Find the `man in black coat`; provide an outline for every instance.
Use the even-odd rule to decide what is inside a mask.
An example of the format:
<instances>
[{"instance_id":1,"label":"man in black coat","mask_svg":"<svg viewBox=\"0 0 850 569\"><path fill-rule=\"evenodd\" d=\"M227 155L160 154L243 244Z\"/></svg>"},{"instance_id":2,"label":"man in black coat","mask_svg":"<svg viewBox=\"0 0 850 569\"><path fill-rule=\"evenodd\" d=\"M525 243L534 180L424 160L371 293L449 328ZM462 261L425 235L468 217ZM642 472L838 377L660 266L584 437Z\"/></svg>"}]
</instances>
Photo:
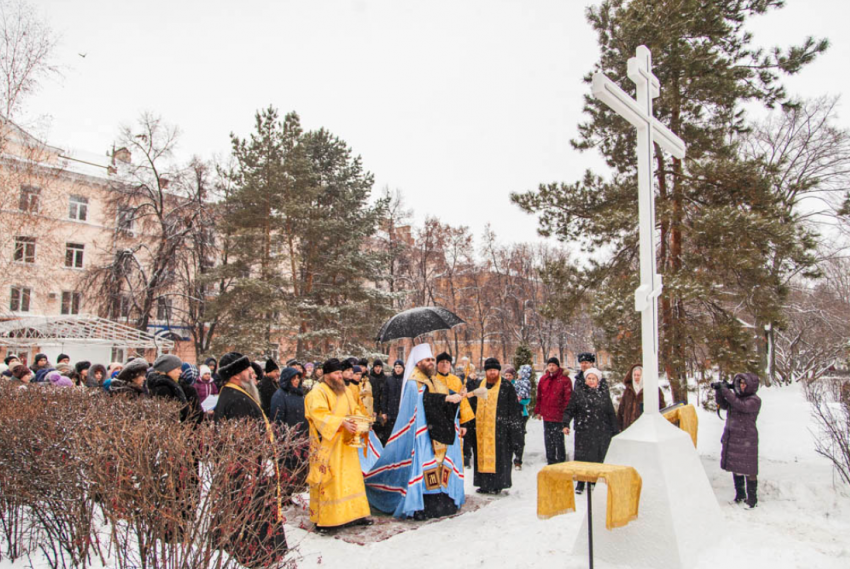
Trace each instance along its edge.
<instances>
[{"instance_id":1,"label":"man in black coat","mask_svg":"<svg viewBox=\"0 0 850 569\"><path fill-rule=\"evenodd\" d=\"M263 420L264 416L256 383L255 373L248 358L237 352L231 352L221 357L219 371L223 384L214 413L215 422L228 419L250 418Z\"/></svg>"},{"instance_id":2,"label":"man in black coat","mask_svg":"<svg viewBox=\"0 0 850 569\"><path fill-rule=\"evenodd\" d=\"M383 361L376 358L373 362L372 368L369 374L369 380L371 385L374 409L373 410L378 420L373 427L376 435L382 441L385 430L393 428L382 422L382 417L384 413L382 406L382 395L386 382L387 378L383 370Z\"/></svg>"},{"instance_id":3,"label":"man in black coat","mask_svg":"<svg viewBox=\"0 0 850 569\"><path fill-rule=\"evenodd\" d=\"M501 368L500 362L495 358L488 358L485 362L485 381L488 397L478 401L476 409L476 456L473 462L474 470L473 484L478 487L477 493L498 494L503 490L512 487L513 456L522 436L522 412L515 389L509 381L503 381L500 374Z\"/></svg>"},{"instance_id":4,"label":"man in black coat","mask_svg":"<svg viewBox=\"0 0 850 569\"><path fill-rule=\"evenodd\" d=\"M221 357L219 373L224 383L214 413L216 423L227 420L253 419L257 422L266 435L271 428L260 405L260 396L256 386L256 374L249 359L238 352L230 352ZM234 538L229 550L242 565L251 566L258 557L262 559L270 555L276 558L282 557L287 547L280 511L269 511L266 502L267 492L276 492L280 502L280 476L276 467L274 477L263 477L262 485L268 489L256 494L248 507L253 509L252 522L257 525L251 538ZM258 471L263 469L257 464ZM252 477L258 473L251 473Z\"/></svg>"},{"instance_id":5,"label":"man in black coat","mask_svg":"<svg viewBox=\"0 0 850 569\"><path fill-rule=\"evenodd\" d=\"M574 381L573 392L580 390L585 388L585 371L595 366L595 356L593 353L585 352L583 353L579 353L577 357L579 364L580 370L576 375ZM610 396L609 389L605 378L601 378L599 382L599 388Z\"/></svg>"},{"instance_id":6,"label":"man in black coat","mask_svg":"<svg viewBox=\"0 0 850 569\"><path fill-rule=\"evenodd\" d=\"M273 359L269 358L265 364L264 373L257 374L261 406L267 417L271 418L271 404L272 398L279 388L279 380L281 373L279 367ZM256 374L259 366L252 363Z\"/></svg>"},{"instance_id":7,"label":"man in black coat","mask_svg":"<svg viewBox=\"0 0 850 569\"><path fill-rule=\"evenodd\" d=\"M396 360L393 367L392 375L388 377L385 382L381 393L380 400L381 417L384 422L385 428L379 436L382 444L386 445L387 441L392 434L399 411L403 386L404 368L404 363L400 360Z\"/></svg>"}]
</instances>

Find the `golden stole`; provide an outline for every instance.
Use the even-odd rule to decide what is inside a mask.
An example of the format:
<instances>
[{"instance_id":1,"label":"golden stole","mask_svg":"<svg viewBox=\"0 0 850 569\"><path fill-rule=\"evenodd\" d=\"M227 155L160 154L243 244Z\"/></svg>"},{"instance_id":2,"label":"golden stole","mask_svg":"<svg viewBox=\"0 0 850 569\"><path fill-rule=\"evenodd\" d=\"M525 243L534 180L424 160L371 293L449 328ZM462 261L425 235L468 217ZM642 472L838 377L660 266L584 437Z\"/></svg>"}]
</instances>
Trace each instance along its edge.
<instances>
[{"instance_id":1,"label":"golden stole","mask_svg":"<svg viewBox=\"0 0 850 569\"><path fill-rule=\"evenodd\" d=\"M476 438L477 442L476 457L479 473L496 473L496 422L498 398L501 384L501 377L499 377L494 386L488 390L488 397L484 400L479 399L475 415L476 421Z\"/></svg>"},{"instance_id":2,"label":"golden stole","mask_svg":"<svg viewBox=\"0 0 850 569\"><path fill-rule=\"evenodd\" d=\"M280 475L278 462L277 449L273 430L269 421L261 407L260 403L255 400L251 395L239 386L232 383L227 383L222 387L233 389L244 394L255 404L262 414L269 440L272 446L274 457L274 465L276 481L276 494L277 516L276 521L281 522L284 518L282 508L282 501L280 483Z\"/></svg>"}]
</instances>

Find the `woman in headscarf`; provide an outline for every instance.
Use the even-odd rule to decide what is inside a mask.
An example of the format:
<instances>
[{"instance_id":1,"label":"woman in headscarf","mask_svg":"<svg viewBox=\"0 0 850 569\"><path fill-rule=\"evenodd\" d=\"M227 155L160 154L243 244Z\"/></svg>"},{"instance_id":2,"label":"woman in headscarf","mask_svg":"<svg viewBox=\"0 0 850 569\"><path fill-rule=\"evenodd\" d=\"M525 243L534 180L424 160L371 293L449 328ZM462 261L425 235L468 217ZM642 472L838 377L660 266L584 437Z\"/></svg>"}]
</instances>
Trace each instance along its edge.
<instances>
[{"instance_id":1,"label":"woman in headscarf","mask_svg":"<svg viewBox=\"0 0 850 569\"><path fill-rule=\"evenodd\" d=\"M625 389L620 401L617 413L618 424L620 431L625 430L642 415L644 408L643 395L642 366L636 363L629 371L624 380ZM659 402L659 409L663 409L666 405L665 399L662 391L659 386L658 392Z\"/></svg>"}]
</instances>

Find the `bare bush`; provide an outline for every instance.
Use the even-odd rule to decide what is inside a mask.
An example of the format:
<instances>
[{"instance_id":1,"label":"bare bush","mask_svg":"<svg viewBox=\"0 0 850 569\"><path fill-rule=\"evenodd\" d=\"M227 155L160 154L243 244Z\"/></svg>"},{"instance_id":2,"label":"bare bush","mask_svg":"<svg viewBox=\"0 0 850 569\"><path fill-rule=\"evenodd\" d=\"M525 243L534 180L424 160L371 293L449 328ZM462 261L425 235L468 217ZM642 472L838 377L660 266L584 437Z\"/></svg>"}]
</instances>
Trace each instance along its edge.
<instances>
[{"instance_id":1,"label":"bare bush","mask_svg":"<svg viewBox=\"0 0 850 569\"><path fill-rule=\"evenodd\" d=\"M846 484L850 485L850 401L841 401L835 397L834 390L829 388L824 382L814 382L806 386L806 394L812 408L812 413L818 426L818 432L815 437L815 449L817 453L831 461L839 476Z\"/></svg>"},{"instance_id":2,"label":"bare bush","mask_svg":"<svg viewBox=\"0 0 850 569\"><path fill-rule=\"evenodd\" d=\"M303 491L305 444L303 438L284 428L276 433L274 446L263 426L255 422L205 423L198 427L179 423L179 409L176 403L158 400L126 400L84 390L31 386L24 389L0 382L0 524L3 555L13 559L40 549L51 567L87 567L96 559L123 568L285 567L293 564L284 537L279 504L292 493Z\"/></svg>"}]
</instances>

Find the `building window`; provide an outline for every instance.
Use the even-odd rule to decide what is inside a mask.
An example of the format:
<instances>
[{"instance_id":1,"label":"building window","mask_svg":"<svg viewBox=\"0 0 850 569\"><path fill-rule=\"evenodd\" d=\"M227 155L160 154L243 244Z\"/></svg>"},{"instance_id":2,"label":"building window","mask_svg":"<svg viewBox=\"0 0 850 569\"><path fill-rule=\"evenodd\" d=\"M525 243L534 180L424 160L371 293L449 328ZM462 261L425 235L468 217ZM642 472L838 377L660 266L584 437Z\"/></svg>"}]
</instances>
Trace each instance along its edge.
<instances>
[{"instance_id":1,"label":"building window","mask_svg":"<svg viewBox=\"0 0 850 569\"><path fill-rule=\"evenodd\" d=\"M172 314L172 299L168 298L163 298L161 297L157 299L157 319L161 321L170 321Z\"/></svg>"},{"instance_id":2,"label":"building window","mask_svg":"<svg viewBox=\"0 0 850 569\"><path fill-rule=\"evenodd\" d=\"M113 347L111 351L111 360L109 361L116 362L122 362L126 361L125 354L126 353L125 348L121 348Z\"/></svg>"},{"instance_id":3,"label":"building window","mask_svg":"<svg viewBox=\"0 0 850 569\"><path fill-rule=\"evenodd\" d=\"M39 200L40 188L25 185L21 187L20 193L19 208L20 210L32 213L37 213L39 209Z\"/></svg>"},{"instance_id":4,"label":"building window","mask_svg":"<svg viewBox=\"0 0 850 569\"><path fill-rule=\"evenodd\" d=\"M87 221L88 200L87 198L71 195L69 202L69 219L80 221Z\"/></svg>"},{"instance_id":5,"label":"building window","mask_svg":"<svg viewBox=\"0 0 850 569\"><path fill-rule=\"evenodd\" d=\"M84 252L84 245L73 243L66 243L65 266L71 268L83 268Z\"/></svg>"},{"instance_id":6,"label":"building window","mask_svg":"<svg viewBox=\"0 0 850 569\"><path fill-rule=\"evenodd\" d=\"M120 207L118 210L116 224L118 230L127 233L132 234L134 229L134 212L133 208L127 207Z\"/></svg>"},{"instance_id":7,"label":"building window","mask_svg":"<svg viewBox=\"0 0 850 569\"><path fill-rule=\"evenodd\" d=\"M30 308L31 290L30 288L11 286L10 310L14 312L29 312Z\"/></svg>"},{"instance_id":8,"label":"building window","mask_svg":"<svg viewBox=\"0 0 850 569\"><path fill-rule=\"evenodd\" d=\"M63 291L62 293L61 314L66 315L76 315L80 313L81 293L75 292Z\"/></svg>"},{"instance_id":9,"label":"building window","mask_svg":"<svg viewBox=\"0 0 850 569\"><path fill-rule=\"evenodd\" d=\"M398 360L405 361L405 349L403 346L399 346L395 349L397 350L396 359Z\"/></svg>"},{"instance_id":10,"label":"building window","mask_svg":"<svg viewBox=\"0 0 850 569\"><path fill-rule=\"evenodd\" d=\"M36 239L32 237L17 236L15 240L14 261L25 263L35 263Z\"/></svg>"}]
</instances>

